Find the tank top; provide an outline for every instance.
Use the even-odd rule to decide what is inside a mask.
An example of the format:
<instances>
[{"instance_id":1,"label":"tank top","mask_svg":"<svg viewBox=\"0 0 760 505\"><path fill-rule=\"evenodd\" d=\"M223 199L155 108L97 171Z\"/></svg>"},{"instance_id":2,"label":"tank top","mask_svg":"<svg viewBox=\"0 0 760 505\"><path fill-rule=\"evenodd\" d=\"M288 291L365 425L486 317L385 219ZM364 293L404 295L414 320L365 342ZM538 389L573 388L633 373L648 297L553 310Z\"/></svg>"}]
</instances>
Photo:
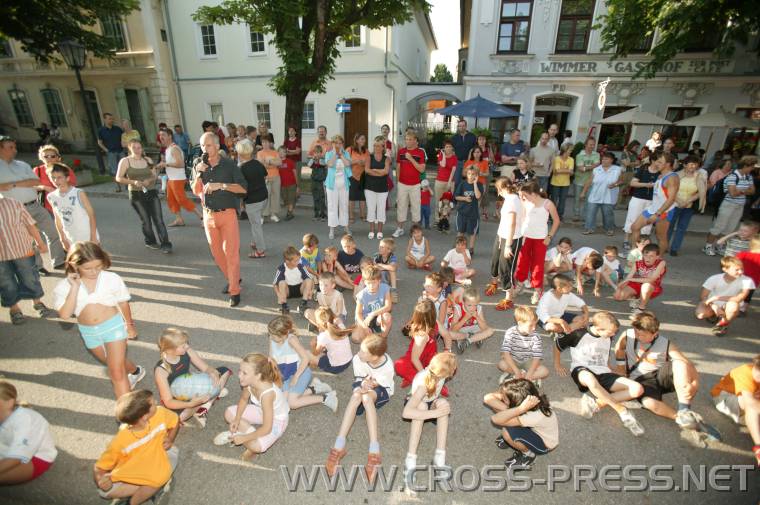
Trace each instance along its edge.
<instances>
[{"instance_id":1,"label":"tank top","mask_svg":"<svg viewBox=\"0 0 760 505\"><path fill-rule=\"evenodd\" d=\"M180 168L166 166L165 170L169 180L186 180L186 175L184 167ZM176 165L179 160L176 160L173 154L178 148L177 144L173 144L167 148L165 152L165 160L167 165Z\"/></svg>"},{"instance_id":2,"label":"tank top","mask_svg":"<svg viewBox=\"0 0 760 505\"><path fill-rule=\"evenodd\" d=\"M625 332L626 338L626 367L631 379L635 379L640 376L657 371L669 360L669 339L658 335L650 344L644 344L637 340L633 329L629 329Z\"/></svg>"},{"instance_id":3,"label":"tank top","mask_svg":"<svg viewBox=\"0 0 760 505\"><path fill-rule=\"evenodd\" d=\"M548 200L544 200L540 206L536 206L531 204L527 204L523 224L522 235L527 238L536 239L544 239L547 237L549 228L548 227L549 213L546 207Z\"/></svg>"},{"instance_id":4,"label":"tank top","mask_svg":"<svg viewBox=\"0 0 760 505\"><path fill-rule=\"evenodd\" d=\"M365 189L370 191L379 193L388 192L388 179L387 175L379 176L373 176L365 173ZM379 162L373 153L370 157L370 168L377 170L385 170L386 157L384 154Z\"/></svg>"},{"instance_id":5,"label":"tank top","mask_svg":"<svg viewBox=\"0 0 760 505\"><path fill-rule=\"evenodd\" d=\"M176 378L185 374L190 373L191 367L190 357L187 353L179 357L179 361L177 363L173 364L160 360L155 365L154 369L160 368L168 372L167 382L171 385Z\"/></svg>"},{"instance_id":6,"label":"tank top","mask_svg":"<svg viewBox=\"0 0 760 505\"><path fill-rule=\"evenodd\" d=\"M268 394L274 394L275 397L273 405L274 413L273 420L283 421L287 421L290 409L287 401L281 389L275 385L274 385L263 392L262 391L261 398ZM250 394L250 403L260 408L261 408L261 402L260 398L256 398L252 388L248 385L248 390Z\"/></svg>"},{"instance_id":7,"label":"tank top","mask_svg":"<svg viewBox=\"0 0 760 505\"><path fill-rule=\"evenodd\" d=\"M153 172L150 164L145 159L146 167L133 167L131 163L131 159L127 156L128 167L125 173L126 178L131 180L144 181L153 177ZM131 184L128 189L131 191L140 191L140 188L134 188ZM152 189L155 184L155 180L147 189Z\"/></svg>"},{"instance_id":8,"label":"tank top","mask_svg":"<svg viewBox=\"0 0 760 505\"><path fill-rule=\"evenodd\" d=\"M673 176L678 177L677 173L673 172L659 178L656 182L654 188L652 200L651 204L648 206L647 210L651 213L656 212L667 200L669 196L667 187L665 186L666 180ZM674 202L668 209L665 209L663 213L667 213L676 206Z\"/></svg>"},{"instance_id":9,"label":"tank top","mask_svg":"<svg viewBox=\"0 0 760 505\"><path fill-rule=\"evenodd\" d=\"M663 260L659 257L651 266L646 264L643 259L636 262L635 265L636 272L635 277L645 278L649 276L652 272L656 270L658 266ZM661 281L665 274L668 268L664 268L660 276L651 283L655 286L660 286Z\"/></svg>"},{"instance_id":10,"label":"tank top","mask_svg":"<svg viewBox=\"0 0 760 505\"><path fill-rule=\"evenodd\" d=\"M425 378L429 375L429 371L426 369L417 373L412 383L410 393L413 394L415 390L419 387L425 387ZM436 400L440 395L442 389L445 383L445 379L441 379L436 382L436 387L433 393L422 398L423 402L429 403Z\"/></svg>"},{"instance_id":11,"label":"tank top","mask_svg":"<svg viewBox=\"0 0 760 505\"><path fill-rule=\"evenodd\" d=\"M283 343L279 344L272 340L270 340L270 355L277 363L281 373L283 381L290 379L296 372L301 359L298 354L289 343L287 338Z\"/></svg>"},{"instance_id":12,"label":"tank top","mask_svg":"<svg viewBox=\"0 0 760 505\"><path fill-rule=\"evenodd\" d=\"M677 200L686 200L698 193L697 178L696 172L694 175L690 176L683 177L680 179L680 183L677 195Z\"/></svg>"},{"instance_id":13,"label":"tank top","mask_svg":"<svg viewBox=\"0 0 760 505\"><path fill-rule=\"evenodd\" d=\"M81 189L72 186L67 193L61 194L60 189L55 190L47 195L47 199L54 211L61 221L64 233L69 242L73 243L79 241L89 241L91 237L90 219L87 213L81 202Z\"/></svg>"},{"instance_id":14,"label":"tank top","mask_svg":"<svg viewBox=\"0 0 760 505\"><path fill-rule=\"evenodd\" d=\"M418 258L423 258L425 255L426 238L424 236L419 244L412 237L412 243L410 251L413 257Z\"/></svg>"},{"instance_id":15,"label":"tank top","mask_svg":"<svg viewBox=\"0 0 760 505\"><path fill-rule=\"evenodd\" d=\"M425 367L429 364L435 354L437 354L437 330L433 335L429 335L424 347L419 357L420 363ZM410 341L408 348L404 356L407 359L411 361L412 351L414 347L414 340L413 337Z\"/></svg>"}]
</instances>

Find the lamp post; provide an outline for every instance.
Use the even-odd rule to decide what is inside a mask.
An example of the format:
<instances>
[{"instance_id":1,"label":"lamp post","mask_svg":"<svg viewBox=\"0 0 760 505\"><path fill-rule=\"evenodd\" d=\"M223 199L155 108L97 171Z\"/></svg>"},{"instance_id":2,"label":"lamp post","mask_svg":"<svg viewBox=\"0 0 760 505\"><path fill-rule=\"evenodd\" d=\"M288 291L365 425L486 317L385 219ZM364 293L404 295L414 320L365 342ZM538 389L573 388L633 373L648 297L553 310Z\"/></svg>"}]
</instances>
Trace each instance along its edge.
<instances>
[{"instance_id":1,"label":"lamp post","mask_svg":"<svg viewBox=\"0 0 760 505\"><path fill-rule=\"evenodd\" d=\"M95 119L89 106L80 72L84 67L86 58L86 50L83 44L78 41L71 39L65 39L58 43L58 49L66 63L75 72L82 100L88 121L91 139L94 147L99 172L101 175L105 173L105 166L102 153L97 141L97 132Z\"/></svg>"}]
</instances>

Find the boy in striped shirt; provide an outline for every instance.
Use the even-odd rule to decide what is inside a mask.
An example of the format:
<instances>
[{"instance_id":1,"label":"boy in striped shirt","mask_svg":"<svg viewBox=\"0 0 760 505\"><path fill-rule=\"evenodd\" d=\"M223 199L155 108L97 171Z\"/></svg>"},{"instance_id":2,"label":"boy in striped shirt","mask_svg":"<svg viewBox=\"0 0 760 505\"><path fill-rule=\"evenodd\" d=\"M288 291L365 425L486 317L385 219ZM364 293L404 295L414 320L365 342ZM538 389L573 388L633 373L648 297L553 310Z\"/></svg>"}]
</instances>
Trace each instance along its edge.
<instances>
[{"instance_id":1,"label":"boy in striped shirt","mask_svg":"<svg viewBox=\"0 0 760 505\"><path fill-rule=\"evenodd\" d=\"M503 373L499 380L500 384L510 378L524 378L535 382L540 388L540 380L549 376L549 370L541 362L543 358L543 352L541 338L536 331L538 317L536 313L531 307L522 305L515 308L514 314L516 325L506 330L501 349L501 359L497 366Z\"/></svg>"}]
</instances>

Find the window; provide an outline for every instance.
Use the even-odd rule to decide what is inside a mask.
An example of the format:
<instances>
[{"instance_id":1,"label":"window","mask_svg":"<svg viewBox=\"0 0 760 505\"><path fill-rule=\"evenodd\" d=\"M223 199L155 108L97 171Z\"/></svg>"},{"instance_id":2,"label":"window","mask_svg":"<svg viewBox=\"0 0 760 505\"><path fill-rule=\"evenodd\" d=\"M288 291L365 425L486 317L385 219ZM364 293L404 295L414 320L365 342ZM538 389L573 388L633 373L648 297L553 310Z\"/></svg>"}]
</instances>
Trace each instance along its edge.
<instances>
[{"instance_id":1,"label":"window","mask_svg":"<svg viewBox=\"0 0 760 505\"><path fill-rule=\"evenodd\" d=\"M118 51L127 51L127 45L121 18L116 15L110 14L101 18L102 31L104 36L113 40L114 44Z\"/></svg>"},{"instance_id":2,"label":"window","mask_svg":"<svg viewBox=\"0 0 760 505\"><path fill-rule=\"evenodd\" d=\"M713 52L719 44L722 37L722 30L716 30L704 34L696 40L691 41L687 43L683 51L686 52Z\"/></svg>"},{"instance_id":3,"label":"window","mask_svg":"<svg viewBox=\"0 0 760 505\"><path fill-rule=\"evenodd\" d=\"M361 25L355 25L351 27L351 34L344 39L344 44L345 48L361 48Z\"/></svg>"},{"instance_id":4,"label":"window","mask_svg":"<svg viewBox=\"0 0 760 505\"><path fill-rule=\"evenodd\" d=\"M48 114L50 126L56 125L57 126L67 126L66 115L64 111L59 91L51 88L41 90L42 97Z\"/></svg>"},{"instance_id":5,"label":"window","mask_svg":"<svg viewBox=\"0 0 760 505\"><path fill-rule=\"evenodd\" d=\"M608 149L617 151L621 150L628 142L631 130L630 124L602 124L600 129L598 141L599 145L607 145ZM609 106L604 108L603 114L603 118L610 117L624 112L632 108L631 106Z\"/></svg>"},{"instance_id":6,"label":"window","mask_svg":"<svg viewBox=\"0 0 760 505\"><path fill-rule=\"evenodd\" d=\"M11 44L9 40L5 38L0 37L0 58L9 58L13 56Z\"/></svg>"},{"instance_id":7,"label":"window","mask_svg":"<svg viewBox=\"0 0 760 505\"><path fill-rule=\"evenodd\" d=\"M633 48L631 52L635 54L640 53L648 53L652 46L654 35L654 33L652 33L639 40L639 42L636 47Z\"/></svg>"},{"instance_id":8,"label":"window","mask_svg":"<svg viewBox=\"0 0 760 505\"><path fill-rule=\"evenodd\" d=\"M688 151L691 145L692 136L695 128L671 125L665 125L662 131L662 137L663 141L668 138L672 139L675 144L674 152L679 153L684 153ZM668 107L666 115L666 119L672 122L675 122L701 114L701 108L687 107Z\"/></svg>"},{"instance_id":9,"label":"window","mask_svg":"<svg viewBox=\"0 0 760 505\"><path fill-rule=\"evenodd\" d=\"M532 0L503 0L501 9L498 45L497 52L501 53L508 52L527 52L530 22L530 18L532 5Z\"/></svg>"},{"instance_id":10,"label":"window","mask_svg":"<svg viewBox=\"0 0 760 505\"><path fill-rule=\"evenodd\" d=\"M200 29L201 41L200 39L202 55L206 57L212 57L217 55L217 51L216 47L214 27L213 25L200 25Z\"/></svg>"},{"instance_id":11,"label":"window","mask_svg":"<svg viewBox=\"0 0 760 505\"><path fill-rule=\"evenodd\" d=\"M32 115L30 106L25 92L18 89L12 89L8 91L10 100L19 125L23 127L34 127L34 121Z\"/></svg>"},{"instance_id":12,"label":"window","mask_svg":"<svg viewBox=\"0 0 760 505\"><path fill-rule=\"evenodd\" d=\"M592 16L594 7L594 0L563 0L557 36L556 47L556 52L586 52L592 20Z\"/></svg>"},{"instance_id":13,"label":"window","mask_svg":"<svg viewBox=\"0 0 760 505\"><path fill-rule=\"evenodd\" d=\"M209 104L209 108L212 121L216 121L220 125L224 125L224 120L223 105L220 103L212 103L214 104Z\"/></svg>"},{"instance_id":14,"label":"window","mask_svg":"<svg viewBox=\"0 0 760 505\"><path fill-rule=\"evenodd\" d=\"M251 28L249 32L250 40L250 53L264 53L266 49L264 35L262 32L255 31Z\"/></svg>"},{"instance_id":15,"label":"window","mask_svg":"<svg viewBox=\"0 0 760 505\"><path fill-rule=\"evenodd\" d=\"M305 102L304 105L302 120L302 130L315 130L315 107L313 102Z\"/></svg>"},{"instance_id":16,"label":"window","mask_svg":"<svg viewBox=\"0 0 760 505\"><path fill-rule=\"evenodd\" d=\"M264 122L266 124L267 128L271 128L271 122L270 107L269 103L256 103L255 106L258 123Z\"/></svg>"},{"instance_id":17,"label":"window","mask_svg":"<svg viewBox=\"0 0 760 505\"><path fill-rule=\"evenodd\" d=\"M509 132L514 128L519 128L519 117L510 117L506 118L491 118L488 125L492 135L490 141L500 145L501 143L509 141ZM519 113L521 109L521 104L509 104L505 103L503 105Z\"/></svg>"}]
</instances>

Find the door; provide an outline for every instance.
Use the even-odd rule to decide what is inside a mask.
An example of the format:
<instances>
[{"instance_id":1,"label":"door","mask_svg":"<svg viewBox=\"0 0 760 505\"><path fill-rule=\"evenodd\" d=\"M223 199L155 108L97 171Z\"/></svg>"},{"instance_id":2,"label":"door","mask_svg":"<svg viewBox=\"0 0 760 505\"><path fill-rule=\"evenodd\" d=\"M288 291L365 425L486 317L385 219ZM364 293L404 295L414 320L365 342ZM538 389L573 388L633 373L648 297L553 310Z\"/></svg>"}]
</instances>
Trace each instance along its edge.
<instances>
[{"instance_id":1,"label":"door","mask_svg":"<svg viewBox=\"0 0 760 505\"><path fill-rule=\"evenodd\" d=\"M559 128L558 135L558 139L560 142L567 122L568 112L560 111L535 111L531 134L531 141L530 145L534 146L538 143L541 133L548 130L551 124L557 124Z\"/></svg>"},{"instance_id":2,"label":"door","mask_svg":"<svg viewBox=\"0 0 760 505\"><path fill-rule=\"evenodd\" d=\"M139 95L137 90L129 89L125 89L125 93L130 123L131 121L132 128L140 132L141 138L148 142L152 140L146 137L147 133L144 125L142 109L140 103Z\"/></svg>"},{"instance_id":3,"label":"door","mask_svg":"<svg viewBox=\"0 0 760 505\"><path fill-rule=\"evenodd\" d=\"M82 103L82 97L80 92L76 91L77 98L75 106L82 123L82 127L85 134L85 138L86 144L90 149L94 148L92 141L93 135L97 138L97 130L102 124L102 119L96 93L91 90L85 90L84 97L84 101L87 108L84 110ZM88 133L90 129L90 125L88 117L88 112L92 119L95 130L92 135Z\"/></svg>"},{"instance_id":4,"label":"door","mask_svg":"<svg viewBox=\"0 0 760 505\"><path fill-rule=\"evenodd\" d=\"M368 125L368 100L353 98L345 101L351 105L351 112L345 113L344 118L344 130L345 144L347 147L353 144L354 135L359 134L364 134L367 138L367 146L371 145L369 138Z\"/></svg>"}]
</instances>

